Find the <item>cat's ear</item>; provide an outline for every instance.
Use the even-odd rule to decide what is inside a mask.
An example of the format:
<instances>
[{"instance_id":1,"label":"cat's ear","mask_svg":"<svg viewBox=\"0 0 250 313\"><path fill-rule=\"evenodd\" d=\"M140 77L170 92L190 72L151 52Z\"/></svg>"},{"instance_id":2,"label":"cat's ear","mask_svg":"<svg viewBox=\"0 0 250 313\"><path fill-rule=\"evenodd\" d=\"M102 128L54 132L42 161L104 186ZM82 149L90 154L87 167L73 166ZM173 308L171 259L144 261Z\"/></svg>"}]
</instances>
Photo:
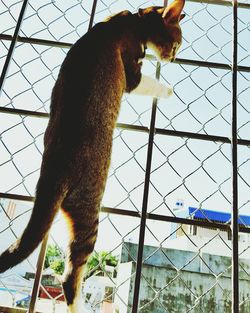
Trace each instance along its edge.
<instances>
[{"instance_id":1,"label":"cat's ear","mask_svg":"<svg viewBox=\"0 0 250 313\"><path fill-rule=\"evenodd\" d=\"M187 15L185 14L181 14L179 20L180 21Z\"/></svg>"},{"instance_id":2,"label":"cat's ear","mask_svg":"<svg viewBox=\"0 0 250 313\"><path fill-rule=\"evenodd\" d=\"M174 0L170 5L166 7L162 15L162 18L163 16L165 22L170 23L176 23L180 21L186 15L181 14L182 11L185 3L185 0Z\"/></svg>"}]
</instances>

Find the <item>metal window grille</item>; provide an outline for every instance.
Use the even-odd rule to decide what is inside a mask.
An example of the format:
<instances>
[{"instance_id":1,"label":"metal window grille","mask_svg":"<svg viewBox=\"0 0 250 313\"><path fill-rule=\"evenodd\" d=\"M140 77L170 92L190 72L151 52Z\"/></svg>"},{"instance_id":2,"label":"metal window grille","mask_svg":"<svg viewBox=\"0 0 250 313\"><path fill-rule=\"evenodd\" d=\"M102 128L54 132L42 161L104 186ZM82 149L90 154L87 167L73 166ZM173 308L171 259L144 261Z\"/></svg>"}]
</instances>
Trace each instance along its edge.
<instances>
[{"instance_id":1,"label":"metal window grille","mask_svg":"<svg viewBox=\"0 0 250 313\"><path fill-rule=\"evenodd\" d=\"M183 45L176 62L168 65L160 64L149 54L144 66L147 73L174 86L174 96L167 101L125 95L119 120L115 131L112 164L103 203L97 249L101 246L108 231L113 245L107 249L110 254L122 253L127 261L118 268L118 276L121 268L126 269L118 282L101 263L102 269L112 285L104 299L89 306L90 312L99 312L99 307L115 298L127 312L249 312L250 304L249 285L250 277L249 272L250 264L246 256L250 247L248 240L249 226L243 215L249 212L250 195L249 147L250 113L249 102L250 90L249 1L205 0L188 0L185 7L186 18L182 21L183 35ZM1 0L0 5L0 64L2 72L0 80L0 172L1 246L7 246L19 235L30 213L41 159L43 134L49 113L50 93L61 63L69 47L94 24L102 20L108 15L124 9L135 12L138 8L153 5L162 5L162 1L78 1L42 0L7 1ZM48 238L45 238L41 248L26 261L25 266L36 272L29 305L29 312L47 312L65 312L65 305L59 301L61 294L54 295L41 280L44 275L43 264ZM0 277L0 287L7 292L12 309L0 302L0 312L25 312L17 306L16 291L3 273ZM175 201L182 198L196 209L190 215L182 216L177 213ZM231 212L227 221L213 220L206 211L210 208ZM57 218L51 232L49 240L59 246L61 219ZM169 248L172 237L185 239L191 248L187 251L178 247ZM197 239L198 229L211 229L210 237L201 241ZM50 301L39 304L38 297L43 292ZM232 256L222 259L220 254L223 249ZM167 276L156 279L156 269ZM238 244L238 239L245 235L245 244ZM219 294L220 302L216 301L215 294ZM124 298L126 288L131 290ZM199 283L201 272L203 284Z\"/></svg>"}]
</instances>

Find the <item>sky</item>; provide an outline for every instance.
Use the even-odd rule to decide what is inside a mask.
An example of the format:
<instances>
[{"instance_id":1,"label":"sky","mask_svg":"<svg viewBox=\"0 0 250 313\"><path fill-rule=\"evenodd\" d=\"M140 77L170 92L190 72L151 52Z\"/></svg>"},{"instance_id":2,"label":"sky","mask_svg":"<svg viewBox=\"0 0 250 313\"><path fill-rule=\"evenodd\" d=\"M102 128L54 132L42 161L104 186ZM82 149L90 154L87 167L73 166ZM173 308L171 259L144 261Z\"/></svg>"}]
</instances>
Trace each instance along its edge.
<instances>
[{"instance_id":1,"label":"sky","mask_svg":"<svg viewBox=\"0 0 250 313\"><path fill-rule=\"evenodd\" d=\"M183 201L184 205L224 211L231 211L231 152L230 145L169 136L155 135L148 212L171 215L177 200ZM227 70L200 67L178 64L162 64L161 81L174 86L174 95L168 100L159 100L156 121L156 128L230 137L231 131L231 72ZM0 113L0 191L33 196L38 177L43 147L43 133L47 124L46 118L23 117ZM45 112L49 112L50 96L52 88L67 49L17 43L13 58L0 100L0 106ZM183 43L178 58L231 64L231 55L232 11L230 7L203 4L187 1L184 9L186 16L181 24L183 32ZM104 206L140 211L142 204L148 137L147 133L115 129L112 162L103 202ZM32 0L28 8L22 26L20 35L29 37L60 41L73 43L87 31L91 2L70 1L70 5L63 1L42 1ZM121 246L122 238L138 240L139 219L133 218L102 215L97 249L105 249L112 250ZM152 102L151 98L125 94L118 122L149 127ZM240 72L238 76L238 138L248 139L250 128L250 109L249 105L250 87L250 73ZM238 148L239 158L239 207L242 214L249 214L250 171L249 148L241 146ZM161 5L163 1L98 1L94 23L101 21L109 15L125 9L136 12L139 7L145 7L153 4ZM250 55L249 32L249 12L245 9L239 9L239 65L249 66ZM2 1L0 5L1 18L0 31L6 34L13 34L16 19L22 2ZM143 72L148 75L155 76L156 61L144 60ZM4 62L9 43L3 40L0 44L0 69ZM169 233L170 225L164 223L158 235L159 241ZM59 221L52 230L55 237L61 227ZM158 227L149 222L149 228L156 234ZM148 236L148 242L156 241ZM18 210L23 210L23 203ZM64 245L64 238L60 244Z\"/></svg>"}]
</instances>

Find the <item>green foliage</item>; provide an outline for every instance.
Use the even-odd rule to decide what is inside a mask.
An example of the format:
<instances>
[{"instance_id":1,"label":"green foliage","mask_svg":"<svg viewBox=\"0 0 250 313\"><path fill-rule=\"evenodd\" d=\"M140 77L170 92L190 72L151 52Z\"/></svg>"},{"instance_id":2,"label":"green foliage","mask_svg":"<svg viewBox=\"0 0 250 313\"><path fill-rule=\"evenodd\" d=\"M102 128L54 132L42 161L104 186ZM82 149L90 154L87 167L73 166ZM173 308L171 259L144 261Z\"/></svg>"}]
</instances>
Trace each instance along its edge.
<instances>
[{"instance_id":1,"label":"green foliage","mask_svg":"<svg viewBox=\"0 0 250 313\"><path fill-rule=\"evenodd\" d=\"M103 274L106 265L116 267L118 263L118 259L117 257L112 255L109 252L103 251L99 252L93 252L91 256L89 257L86 268L86 278L87 278L93 275L98 275Z\"/></svg>"},{"instance_id":2,"label":"green foliage","mask_svg":"<svg viewBox=\"0 0 250 313\"><path fill-rule=\"evenodd\" d=\"M65 266L65 263L63 259L56 259L50 263L50 268L52 268L56 274L61 275L63 274Z\"/></svg>"},{"instance_id":3,"label":"green foliage","mask_svg":"<svg viewBox=\"0 0 250 313\"><path fill-rule=\"evenodd\" d=\"M86 278L87 278L93 275L103 275L105 268L106 265L116 267L118 263L118 261L117 257L112 255L109 252L103 251L99 252L95 252L90 256L86 266ZM65 267L65 263L64 258L61 251L58 246L50 244L49 244L47 248L47 250L45 258L44 269L49 268L53 269L56 274L61 275L62 275Z\"/></svg>"},{"instance_id":4,"label":"green foliage","mask_svg":"<svg viewBox=\"0 0 250 313\"><path fill-rule=\"evenodd\" d=\"M49 244L47 248L45 259L44 266L45 269L49 267L55 271L55 273L60 275L63 273L65 265L64 258L61 251L57 245L55 245Z\"/></svg>"}]
</instances>

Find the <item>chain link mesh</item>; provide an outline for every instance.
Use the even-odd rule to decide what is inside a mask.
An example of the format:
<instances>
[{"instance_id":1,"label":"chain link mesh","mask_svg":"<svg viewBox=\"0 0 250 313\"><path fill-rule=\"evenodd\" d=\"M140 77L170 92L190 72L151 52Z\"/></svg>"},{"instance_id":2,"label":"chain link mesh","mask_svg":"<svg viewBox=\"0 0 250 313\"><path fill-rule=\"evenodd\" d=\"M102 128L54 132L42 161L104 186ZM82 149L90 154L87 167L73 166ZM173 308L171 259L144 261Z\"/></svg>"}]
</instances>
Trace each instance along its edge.
<instances>
[{"instance_id":1,"label":"chain link mesh","mask_svg":"<svg viewBox=\"0 0 250 313\"><path fill-rule=\"evenodd\" d=\"M148 206L138 312L217 312L231 312L231 249L230 214L226 216L223 227L209 215L209 210L227 213L231 211L231 150L228 139L231 131L231 93L232 7L213 1L202 2L187 1L185 7L186 18L182 21L183 43L177 62L161 66L161 81L173 85L174 95L168 101L158 100L153 149ZM1 94L0 107L10 111L0 111L0 190L3 196L0 202L0 247L2 251L20 235L31 213L33 203L17 200L21 198L31 201L34 195L43 149L43 136L47 123L46 115L49 111L51 91L61 64L70 46L89 29L92 17L94 24L104 19L109 15L125 9L136 12L140 6L162 5L162 1L97 1L95 10L92 2L71 1L29 0L23 22ZM146 168L148 144L148 130L151 118L152 98L124 95L118 122L119 126L114 132L112 162L103 202L104 209L100 216L99 234L95 249L99 259L89 270L83 291L85 308L92 312L132 312L133 296ZM248 137L250 129L250 110L249 105L250 87L249 60L250 56L249 37L249 1L242 1L238 12L238 139L239 218L242 231L239 236L240 312L244 313L250 310L249 292L250 278L250 239L247 232L249 224L244 215L249 215L250 173L250 155ZM0 275L0 306L28 306L39 248L31 257L13 270ZM58 278L48 267L43 273L37 304L37 312L67 312ZM0 8L0 69L3 68L23 1L9 1L1 0ZM58 247L61 252L57 258L64 259L66 236L60 236L65 228L63 220L58 215L51 231L49 242L50 247ZM143 67L145 73L154 77L157 64L155 59L148 55ZM107 266L110 255L119 260L115 270ZM93 296L93 283L100 287L101 298L98 293ZM27 110L26 114L11 114L14 110ZM33 116L29 112L43 113L40 118ZM205 227L196 223L206 222ZM107 253L101 256L101 250ZM103 284L107 287L103 292Z\"/></svg>"}]
</instances>

